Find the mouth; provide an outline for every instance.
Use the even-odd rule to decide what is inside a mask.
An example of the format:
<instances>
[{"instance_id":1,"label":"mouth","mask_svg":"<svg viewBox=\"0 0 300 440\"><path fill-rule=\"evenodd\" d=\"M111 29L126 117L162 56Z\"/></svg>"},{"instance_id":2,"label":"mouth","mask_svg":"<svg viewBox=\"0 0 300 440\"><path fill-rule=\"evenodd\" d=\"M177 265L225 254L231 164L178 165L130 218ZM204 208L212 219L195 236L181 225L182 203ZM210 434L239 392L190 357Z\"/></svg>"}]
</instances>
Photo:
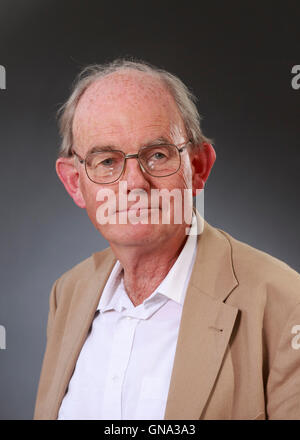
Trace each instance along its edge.
<instances>
[{"instance_id":1,"label":"mouth","mask_svg":"<svg viewBox=\"0 0 300 440\"><path fill-rule=\"evenodd\" d=\"M149 206L143 207L136 207L132 206L128 208L120 210L116 210L116 213L127 212L141 212L141 211L143 212L155 210L159 210L162 208L158 207L147 207Z\"/></svg>"},{"instance_id":2,"label":"mouth","mask_svg":"<svg viewBox=\"0 0 300 440\"><path fill-rule=\"evenodd\" d=\"M116 211L117 214L123 213L127 213L127 215L134 214L138 216L149 213L150 214L151 212L160 210L160 208L139 207L134 208L132 206L132 208L121 210Z\"/></svg>"}]
</instances>

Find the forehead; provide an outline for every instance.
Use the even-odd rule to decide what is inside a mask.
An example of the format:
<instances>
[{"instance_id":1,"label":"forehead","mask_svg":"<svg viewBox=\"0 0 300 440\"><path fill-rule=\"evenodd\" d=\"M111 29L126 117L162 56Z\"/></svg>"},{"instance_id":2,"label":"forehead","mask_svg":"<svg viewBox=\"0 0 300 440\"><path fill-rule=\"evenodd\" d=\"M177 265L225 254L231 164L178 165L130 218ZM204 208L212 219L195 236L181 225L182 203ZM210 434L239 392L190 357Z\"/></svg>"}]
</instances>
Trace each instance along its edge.
<instances>
[{"instance_id":1,"label":"forehead","mask_svg":"<svg viewBox=\"0 0 300 440\"><path fill-rule=\"evenodd\" d=\"M159 136L170 134L170 136L184 131L184 124L174 99L165 86L159 79L151 75L140 72L128 72L124 71L112 74L96 81L89 86L80 99L75 112L73 123L73 130L75 142L89 144L101 141L110 141L121 142L121 138L128 142L131 135L138 141L144 137Z\"/></svg>"}]
</instances>

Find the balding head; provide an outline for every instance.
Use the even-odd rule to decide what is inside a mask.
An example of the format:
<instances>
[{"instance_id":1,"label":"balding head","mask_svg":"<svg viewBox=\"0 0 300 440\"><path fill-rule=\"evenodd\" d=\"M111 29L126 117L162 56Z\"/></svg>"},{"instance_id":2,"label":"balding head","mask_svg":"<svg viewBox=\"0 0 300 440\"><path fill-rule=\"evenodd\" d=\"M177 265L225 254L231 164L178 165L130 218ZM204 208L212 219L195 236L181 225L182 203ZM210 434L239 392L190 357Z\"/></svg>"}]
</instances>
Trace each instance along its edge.
<instances>
[{"instance_id":1,"label":"balding head","mask_svg":"<svg viewBox=\"0 0 300 440\"><path fill-rule=\"evenodd\" d=\"M194 102L195 98L179 78L161 69L159 69L143 62L134 62L121 59L108 64L90 66L84 69L79 75L71 95L67 101L61 108L59 112L60 116L60 131L62 138L62 143L59 156L70 157L73 143L73 131L72 133L74 114L80 99L85 92L92 84L97 82L105 77L110 77L107 84L112 80L113 75L124 84L123 80L127 77L127 84L129 89L135 85L130 81L134 79L140 84L140 91L145 85L144 94L147 90L156 97L162 89L167 90L175 102L178 110L184 123L187 135L192 140L194 145L200 145L204 142L210 142L203 134L200 127L200 117ZM150 79L144 84L146 76ZM128 71L132 74L129 80Z\"/></svg>"}]
</instances>

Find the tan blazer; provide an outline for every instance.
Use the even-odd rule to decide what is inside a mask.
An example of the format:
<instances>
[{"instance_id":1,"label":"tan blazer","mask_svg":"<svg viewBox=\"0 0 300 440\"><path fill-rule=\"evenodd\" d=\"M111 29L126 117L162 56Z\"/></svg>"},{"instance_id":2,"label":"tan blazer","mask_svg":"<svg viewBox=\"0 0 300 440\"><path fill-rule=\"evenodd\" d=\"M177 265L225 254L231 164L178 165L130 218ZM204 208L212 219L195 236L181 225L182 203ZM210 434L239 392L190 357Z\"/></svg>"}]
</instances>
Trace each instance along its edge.
<instances>
[{"instance_id":1,"label":"tan blazer","mask_svg":"<svg viewBox=\"0 0 300 440\"><path fill-rule=\"evenodd\" d=\"M300 340L296 325L300 326L300 275L284 263L270 256L236 240L226 233L204 222L204 231L198 238L198 250L184 304L165 414L165 419L179 420L184 419L300 419ZM92 323L103 288L115 263L115 257L109 248L101 252L96 253L61 276L55 283L51 292L47 334L47 344L38 391L34 419L56 419L63 398L80 352Z\"/></svg>"}]
</instances>

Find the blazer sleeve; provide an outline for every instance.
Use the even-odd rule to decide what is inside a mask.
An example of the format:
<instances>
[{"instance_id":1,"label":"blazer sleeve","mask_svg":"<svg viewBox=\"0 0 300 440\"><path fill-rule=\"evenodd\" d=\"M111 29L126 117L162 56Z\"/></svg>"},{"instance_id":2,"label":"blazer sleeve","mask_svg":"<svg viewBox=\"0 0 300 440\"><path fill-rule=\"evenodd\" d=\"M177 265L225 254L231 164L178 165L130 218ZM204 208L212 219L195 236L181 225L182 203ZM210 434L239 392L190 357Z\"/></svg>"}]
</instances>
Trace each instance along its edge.
<instances>
[{"instance_id":1,"label":"blazer sleeve","mask_svg":"<svg viewBox=\"0 0 300 440\"><path fill-rule=\"evenodd\" d=\"M290 314L284 327L278 345L273 363L271 367L267 384L267 419L296 420L300 420L300 304L298 304Z\"/></svg>"}]
</instances>

